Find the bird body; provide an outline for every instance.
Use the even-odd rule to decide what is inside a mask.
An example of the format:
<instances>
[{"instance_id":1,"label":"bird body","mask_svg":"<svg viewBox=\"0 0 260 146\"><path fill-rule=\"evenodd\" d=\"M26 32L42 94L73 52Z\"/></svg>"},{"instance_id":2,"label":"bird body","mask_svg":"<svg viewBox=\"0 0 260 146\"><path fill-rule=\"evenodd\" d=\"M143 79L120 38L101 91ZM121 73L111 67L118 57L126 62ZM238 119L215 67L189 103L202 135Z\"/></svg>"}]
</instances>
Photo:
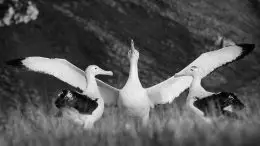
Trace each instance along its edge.
<instances>
[{"instance_id":1,"label":"bird body","mask_svg":"<svg viewBox=\"0 0 260 146\"><path fill-rule=\"evenodd\" d=\"M214 116L218 117L222 115L228 116L231 117L237 117L235 113L234 114L234 110L241 110L245 107L243 103L232 93L224 92L215 93L206 91L201 85L200 83L201 79L197 77L194 77L193 81L190 88L189 89L189 93L186 102L187 107L193 111L203 119L207 122L211 122L211 117L215 117Z\"/></svg>"},{"instance_id":2,"label":"bird body","mask_svg":"<svg viewBox=\"0 0 260 146\"><path fill-rule=\"evenodd\" d=\"M134 45L132 40L131 46L131 50L129 50L129 54L128 55L130 62L130 67L129 76L127 81L123 88L119 91L119 97L118 102L120 107L125 109L126 112L130 115L140 117L142 120L143 125L146 125L148 121L149 117L150 106L151 107L153 107L152 103L149 98L147 92L143 87L139 79L138 72L138 62L139 54L137 50L135 50Z\"/></svg>"},{"instance_id":3,"label":"bird body","mask_svg":"<svg viewBox=\"0 0 260 146\"><path fill-rule=\"evenodd\" d=\"M66 60L62 59L52 59L41 57L30 57L10 62L15 66L21 66L33 71L39 72L51 75L81 90L83 95L94 95L98 90L106 105L114 105L119 104L119 107L123 107L131 115L141 117L144 125L146 125L148 121L150 108L155 106L154 105L170 103L184 91L191 86L190 91L188 98L191 102L193 99L193 92L199 96L204 97L204 94L212 94L203 90L197 90L197 87L192 87L191 84L195 84L193 76L187 75L179 77L173 76L160 83L144 89L138 77L138 66L139 52L135 49L133 41L132 41L130 50L128 51L128 55L130 63L130 68L128 80L122 89L115 88L105 83L98 79L93 80L93 84L96 81L95 89L85 89L89 83L86 79L85 72L78 68ZM241 48L251 46L247 44L243 44L239 47L238 45L225 47L219 50L206 53L204 53L177 74L186 74L192 66L197 66L203 70L203 74L199 76L202 78L208 74L216 68L229 62L231 62L242 57L249 52L244 50ZM193 108L201 112L197 107Z\"/></svg>"},{"instance_id":4,"label":"bird body","mask_svg":"<svg viewBox=\"0 0 260 146\"><path fill-rule=\"evenodd\" d=\"M94 110L98 107L98 103L97 102L98 98L94 99L91 98L87 96L74 91L66 90L62 90L61 94L60 92L58 96L58 97L55 102L56 107L60 109L66 107L70 107L74 108L81 114L92 114Z\"/></svg>"},{"instance_id":5,"label":"bird body","mask_svg":"<svg viewBox=\"0 0 260 146\"><path fill-rule=\"evenodd\" d=\"M93 99L83 94L74 91L66 90L62 90L55 102L56 107L63 113L63 115L72 120L78 124L83 125L85 129L92 128L94 123L99 119L101 118L104 108L104 102L102 98L97 98Z\"/></svg>"},{"instance_id":6,"label":"bird body","mask_svg":"<svg viewBox=\"0 0 260 146\"><path fill-rule=\"evenodd\" d=\"M95 65L89 65L84 72L77 68L73 65L62 59L52 59L40 57L30 57L28 58L18 59L12 60L7 62L7 64L12 66L26 68L33 71L40 72L51 75L80 89L82 95L78 94L75 92L70 92L71 95L65 96L69 98L64 98L64 100L60 99L58 106L64 111L64 115L78 124L84 125L84 128L87 129L92 128L94 123L99 119L100 119L103 113L104 109L104 101L100 92L95 76L100 74L107 75L113 75L112 71L106 71L102 69ZM83 113L79 114L79 109L85 108L86 106L88 112L83 114ZM84 106L78 103L79 101L86 102ZM72 106L76 111L71 109ZM101 80L99 83L103 83ZM68 106L70 108L64 108ZM68 97L71 96L71 98Z\"/></svg>"},{"instance_id":7,"label":"bird body","mask_svg":"<svg viewBox=\"0 0 260 146\"><path fill-rule=\"evenodd\" d=\"M240 101L234 93L226 92L218 92L220 93L216 93L209 96L203 97L205 98L195 100L193 104L193 105L204 113L205 113L205 116L217 116L224 115L229 116L233 116L236 114L230 114L228 113L232 113L234 108L238 109L240 110L244 108L244 104Z\"/></svg>"},{"instance_id":8,"label":"bird body","mask_svg":"<svg viewBox=\"0 0 260 146\"><path fill-rule=\"evenodd\" d=\"M105 71L95 65L91 65L87 67L86 72L86 79L88 83L86 87L83 91L82 95L76 92L69 92L68 97L64 105L64 106L68 106L73 108L76 109L76 113L74 110L69 110L65 108L64 115L70 119L78 124L83 125L85 129L89 129L92 128L95 122L100 119L103 113L104 109L104 102L99 90L97 84L95 77L96 75L101 74L108 75L112 75L112 71ZM69 98L70 95L73 98ZM84 112L86 113L81 113Z\"/></svg>"},{"instance_id":9,"label":"bird body","mask_svg":"<svg viewBox=\"0 0 260 146\"><path fill-rule=\"evenodd\" d=\"M239 44L241 45L236 45L225 47L221 49L204 53L181 71L175 74L175 77L191 76L193 79L191 84L189 88L189 92L186 103L188 107L203 119L208 122L211 122L211 120L208 113L214 113L210 107L211 105L215 106L214 110L217 110L218 115L227 113L228 106L234 109L238 109L240 110L244 108L244 104L232 93L223 92L217 93L209 92L204 89L201 85L201 81L203 77L204 77L215 69L219 67L232 62L236 60L242 59L243 57L247 55L256 47L252 44Z\"/></svg>"}]
</instances>

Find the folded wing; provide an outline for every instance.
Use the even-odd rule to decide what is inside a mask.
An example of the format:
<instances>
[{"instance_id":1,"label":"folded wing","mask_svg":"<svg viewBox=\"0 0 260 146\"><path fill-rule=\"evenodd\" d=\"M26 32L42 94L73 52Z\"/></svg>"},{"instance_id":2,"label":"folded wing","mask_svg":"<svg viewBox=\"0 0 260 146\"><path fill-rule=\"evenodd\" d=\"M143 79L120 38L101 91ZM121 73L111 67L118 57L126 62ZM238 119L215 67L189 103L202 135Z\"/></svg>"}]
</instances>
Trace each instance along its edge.
<instances>
[{"instance_id":1,"label":"folded wing","mask_svg":"<svg viewBox=\"0 0 260 146\"><path fill-rule=\"evenodd\" d=\"M25 68L29 70L46 74L51 75L61 80L66 83L70 84L70 85L83 91L86 89L87 81L85 77L85 72L80 69L66 60L64 59L55 58L35 57L26 57L28 58L17 59L11 60L7 62L5 62L9 65L15 66L16 67ZM118 95L118 89L115 88L105 83L98 79L96 79L97 81L98 86L103 99L104 99L105 103L109 104L116 104L116 102Z\"/></svg>"}]
</instances>

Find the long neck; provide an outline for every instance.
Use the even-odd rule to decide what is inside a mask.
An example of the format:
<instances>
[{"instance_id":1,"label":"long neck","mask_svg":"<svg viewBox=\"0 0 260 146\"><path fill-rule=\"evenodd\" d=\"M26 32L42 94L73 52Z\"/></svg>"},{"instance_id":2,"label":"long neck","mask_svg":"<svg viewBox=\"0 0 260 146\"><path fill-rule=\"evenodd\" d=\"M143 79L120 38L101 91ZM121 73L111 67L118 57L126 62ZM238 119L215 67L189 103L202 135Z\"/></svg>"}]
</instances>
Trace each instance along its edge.
<instances>
[{"instance_id":1,"label":"long neck","mask_svg":"<svg viewBox=\"0 0 260 146\"><path fill-rule=\"evenodd\" d=\"M189 90L188 100L190 98L196 97L200 98L209 93L209 92L206 91L201 85L201 77L197 76L194 76L190 87Z\"/></svg>"},{"instance_id":2,"label":"long neck","mask_svg":"<svg viewBox=\"0 0 260 146\"><path fill-rule=\"evenodd\" d=\"M131 61L130 59L130 68L129 77L127 82L132 82L137 83L141 85L138 74L138 60L136 60L132 59Z\"/></svg>"},{"instance_id":3,"label":"long neck","mask_svg":"<svg viewBox=\"0 0 260 146\"><path fill-rule=\"evenodd\" d=\"M94 93L99 92L96 80L94 75L93 75L89 73L89 74L86 75L87 83L87 85L86 90L92 93Z\"/></svg>"}]
</instances>

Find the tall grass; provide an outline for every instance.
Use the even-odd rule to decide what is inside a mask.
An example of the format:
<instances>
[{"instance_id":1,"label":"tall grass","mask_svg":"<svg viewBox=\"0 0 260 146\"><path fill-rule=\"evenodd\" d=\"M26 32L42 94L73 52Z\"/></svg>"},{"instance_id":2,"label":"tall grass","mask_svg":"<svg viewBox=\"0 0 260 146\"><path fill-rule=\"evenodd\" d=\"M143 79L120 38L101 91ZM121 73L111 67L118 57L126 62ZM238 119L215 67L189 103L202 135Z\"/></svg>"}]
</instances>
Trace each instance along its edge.
<instances>
[{"instance_id":1,"label":"tall grass","mask_svg":"<svg viewBox=\"0 0 260 146\"><path fill-rule=\"evenodd\" d=\"M82 126L76 125L72 122L62 117L55 116L58 111L51 101L43 102L45 101L40 99L48 98L39 95L36 91L27 89L21 81L15 78L14 73L4 69L0 69L0 121L0 145L38 146L45 145L54 146L89 145L107 145L111 146L122 145L190 145L215 145L258 145L260 134L260 116L259 111L260 107L259 92L259 79L257 79L245 87L238 90L237 94L243 101L246 105L245 111L241 113L239 120L228 119L223 117L214 120L212 124L205 123L188 110L182 105L176 102L166 105L158 105L151 111L149 124L147 128L142 128L140 123L135 119L126 115L126 114L116 107L106 107L102 118L97 122L92 130L87 131L83 130ZM185 99L186 94L182 94L180 98Z\"/></svg>"},{"instance_id":2,"label":"tall grass","mask_svg":"<svg viewBox=\"0 0 260 146\"><path fill-rule=\"evenodd\" d=\"M217 119L211 124L207 124L190 112L184 107L173 104L169 105L160 105L151 111L150 120L148 128L142 128L140 124L137 120L130 117L115 107L106 107L103 116L95 125L94 129L88 131L84 131L81 126L76 125L72 122L62 117L55 117L57 110L51 103L43 102L37 99L50 99L33 93L25 94L29 91L25 91L24 87L10 76L7 78L2 77L4 73L0 68L0 110L0 146L10 145L33 146L48 145L53 146L90 145L107 145L111 146L122 145L126 146L141 145L200 145L259 145L260 137L260 116L259 111L260 107L259 96L259 84L239 90L239 95L247 105L245 112L241 114L241 119L235 120L223 118ZM247 13L238 16L237 11L242 9L236 9L231 13L225 13L234 10L226 7L224 12L221 7L216 11L210 1L193 1L195 2L182 1L162 0L170 5L170 9L160 9L160 15L177 21L186 26L196 36L203 36L203 38L213 38L217 32L223 32L225 36L229 36L237 40L241 40L243 36L253 31L241 31L239 25L238 20L232 20L232 27L228 18L241 17L247 15ZM75 22L85 26L86 24L86 30L95 32L101 39L118 40L98 27L91 22L84 21L79 17L71 16ZM220 13L223 15L215 14L217 17L211 17L211 13L205 12ZM153 2L147 1L152 10ZM206 10L206 6L213 9L214 11ZM251 18L252 16L243 18L242 20ZM63 11L67 16L69 11ZM232 0L232 7L236 1ZM205 2L203 6L198 2ZM225 16L222 21L219 17ZM251 21L242 21L243 24ZM256 25L256 22L249 25ZM236 2L241 5L244 3ZM123 57L119 57L121 61Z\"/></svg>"},{"instance_id":3,"label":"tall grass","mask_svg":"<svg viewBox=\"0 0 260 146\"><path fill-rule=\"evenodd\" d=\"M27 145L31 146L46 145L54 146L61 145L61 146L68 145L109 145L113 146L118 145L197 145L234 145L257 144L259 135L260 125L259 121L260 117L257 111L246 110L241 119L239 120L235 120L223 118L217 119L211 124L207 124L184 108L178 108L178 106L173 104L167 108L156 107L151 113L148 128L142 128L140 122L126 115L118 109L114 107L107 107L101 120L96 123L94 129L88 131L84 131L81 126L76 125L72 122L62 117L56 117L55 114L49 114L57 112L54 106L51 110L55 111L48 114L42 106L37 107L32 104L27 104L21 110L17 109L9 110L7 116L1 119L1 136L0 141L1 145Z\"/></svg>"}]
</instances>

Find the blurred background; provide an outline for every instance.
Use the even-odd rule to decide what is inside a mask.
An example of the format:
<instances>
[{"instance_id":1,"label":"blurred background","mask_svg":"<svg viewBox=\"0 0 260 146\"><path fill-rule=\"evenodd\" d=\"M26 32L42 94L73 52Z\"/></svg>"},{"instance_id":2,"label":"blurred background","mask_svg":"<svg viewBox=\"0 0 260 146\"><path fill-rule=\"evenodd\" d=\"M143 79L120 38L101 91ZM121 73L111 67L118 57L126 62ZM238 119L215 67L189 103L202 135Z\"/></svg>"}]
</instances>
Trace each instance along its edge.
<instances>
[{"instance_id":1,"label":"blurred background","mask_svg":"<svg viewBox=\"0 0 260 146\"><path fill-rule=\"evenodd\" d=\"M232 64L225 67L221 67L203 80L203 85L208 89L214 91L222 90L235 91L241 87L245 87L253 81L259 80L260 66L259 67L260 55L259 45L260 37L260 0L248 0L244 1L232 0L221 0L217 1L205 0L103 0L89 1L91 0L56 0L55 2L46 0L33 1L36 5L39 11L38 19L25 24L12 25L0 28L0 60L2 64L1 70L4 71L3 62L7 60L21 57L36 56L60 58L66 59L75 65L84 70L88 65L95 64L103 68L114 72L114 77L97 77L120 89L125 83L127 79L129 68L129 63L127 57L127 50L130 46L130 39L134 39L136 46L140 51L139 68L139 73L140 79L144 87L148 87L156 84L170 77L179 71L196 58L202 53L210 50L219 49L214 43L217 39L218 34L239 43L252 43L256 44L256 48L252 54L240 61ZM8 78L15 78L22 79L23 87L29 89L38 89L40 96L49 97L62 88L71 88L55 78L44 75L28 72L20 71Z\"/></svg>"},{"instance_id":2,"label":"blurred background","mask_svg":"<svg viewBox=\"0 0 260 146\"><path fill-rule=\"evenodd\" d=\"M99 78L115 87L120 88L125 84L128 76L129 66L129 62L127 58L127 52L130 45L130 39L134 39L136 47L140 50L139 69L139 74L141 82L144 87L149 87L167 79L183 68L200 55L201 53L220 48L215 43L217 36L222 36L232 40L238 43L252 43L256 44L256 48L250 55L239 61L218 69L212 73L203 80L203 86L210 91L219 91L221 90L233 92L247 96L259 98L260 51L259 47L260 37L260 0L220 0L216 1L208 0L54 0L33 0L39 10L39 14L37 19L26 24L23 23L15 25L0 27L0 59L1 63L0 72L0 99L1 107L6 109L10 107L16 108L16 100L24 104L28 99L37 101L35 103L43 105L48 109L51 107L51 102L56 98L57 92L64 88L73 89L72 87L52 77L36 73L17 70L5 66L4 62L8 60L22 57L35 56L58 58L62 58L66 59L78 67L84 70L88 65L95 64L103 68L114 72L114 76L110 77L104 76Z\"/></svg>"}]
</instances>

